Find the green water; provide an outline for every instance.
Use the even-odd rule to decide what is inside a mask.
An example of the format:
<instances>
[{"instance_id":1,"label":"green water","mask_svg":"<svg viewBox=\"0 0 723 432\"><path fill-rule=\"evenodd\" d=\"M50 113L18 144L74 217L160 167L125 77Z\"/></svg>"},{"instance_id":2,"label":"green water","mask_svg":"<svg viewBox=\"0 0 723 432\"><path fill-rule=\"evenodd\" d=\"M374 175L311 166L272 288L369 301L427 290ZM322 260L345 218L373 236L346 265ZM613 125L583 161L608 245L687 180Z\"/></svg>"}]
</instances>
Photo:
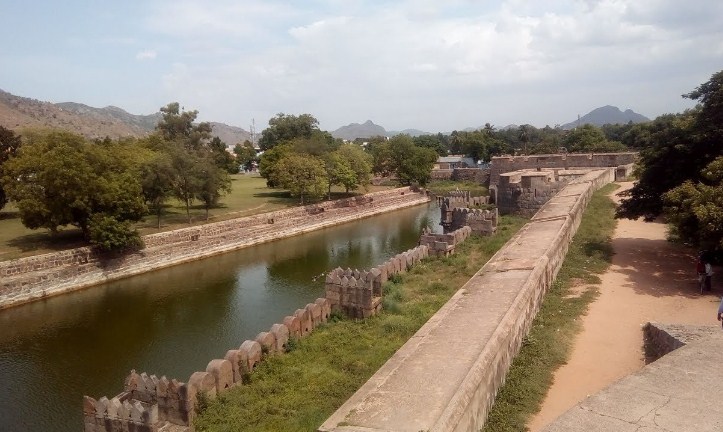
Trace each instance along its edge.
<instances>
[{"instance_id":1,"label":"green water","mask_svg":"<svg viewBox=\"0 0 723 432\"><path fill-rule=\"evenodd\" d=\"M439 230L439 210L430 204L383 215L142 275L0 312L0 432L82 432L82 395L112 397L122 390L123 379L131 369L186 381L193 371L203 370L212 358L222 358L227 350L237 348L246 339L251 339L297 309L323 295L323 273L335 267L368 268L416 245L423 225Z\"/></svg>"}]
</instances>

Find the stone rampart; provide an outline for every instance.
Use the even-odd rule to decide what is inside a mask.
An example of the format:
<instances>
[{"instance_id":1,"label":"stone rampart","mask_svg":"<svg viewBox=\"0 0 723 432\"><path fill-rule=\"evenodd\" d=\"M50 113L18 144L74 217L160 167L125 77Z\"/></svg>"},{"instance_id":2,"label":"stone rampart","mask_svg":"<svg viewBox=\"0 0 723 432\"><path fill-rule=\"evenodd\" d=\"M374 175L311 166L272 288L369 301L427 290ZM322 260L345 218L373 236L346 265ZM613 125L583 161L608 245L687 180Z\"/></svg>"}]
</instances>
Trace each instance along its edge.
<instances>
[{"instance_id":1,"label":"stone rampart","mask_svg":"<svg viewBox=\"0 0 723 432\"><path fill-rule=\"evenodd\" d=\"M325 283L325 297L330 303L332 311L339 311L352 318L367 318L378 313L382 308L383 289L384 285L393 275L404 273L423 260L431 256L445 256L453 254L456 246L468 238L472 231L469 227L463 227L455 231L447 234L434 234L425 229L420 237L419 246L394 256L385 262L369 270L357 270L337 268L327 273Z\"/></svg>"},{"instance_id":2,"label":"stone rampart","mask_svg":"<svg viewBox=\"0 0 723 432\"><path fill-rule=\"evenodd\" d=\"M592 171L580 178L573 180L541 208L535 216L509 241L358 391L320 427L319 431L351 432L356 431L416 432L421 431L476 431L482 428L489 410L511 364L529 330L544 295L557 274L586 207L594 191L614 179L614 168Z\"/></svg>"},{"instance_id":3,"label":"stone rampart","mask_svg":"<svg viewBox=\"0 0 723 432\"><path fill-rule=\"evenodd\" d=\"M617 153L577 154L570 153L565 154L530 155L526 156L507 156L493 157L491 162L490 173L490 184L495 185L499 183L500 175L504 173L528 169L562 169L615 167L632 164L637 160L637 153L633 152Z\"/></svg>"},{"instance_id":4,"label":"stone rampart","mask_svg":"<svg viewBox=\"0 0 723 432\"><path fill-rule=\"evenodd\" d=\"M499 184L490 186L490 192L492 199L502 214L518 214L529 217L536 213L543 205L553 197L572 180L586 174L591 170L565 170L559 169L552 170L545 169L541 170L523 170L500 174Z\"/></svg>"},{"instance_id":5,"label":"stone rampart","mask_svg":"<svg viewBox=\"0 0 723 432\"><path fill-rule=\"evenodd\" d=\"M381 310L383 286L391 275L404 273L429 255L430 248L426 245L420 245L397 255L370 270L335 269L328 272L325 284L325 296L285 317L282 323L273 324L269 331L259 333L254 340L246 340L237 348L228 350L223 359L212 359L204 371L193 372L186 382L131 371L125 382L123 392L110 399L104 396L96 400L88 395L83 397L84 432L113 432L120 431L161 432L168 424L190 428L197 413L199 397L214 398L235 386L242 385L248 374L252 373L259 363L269 356L284 354L290 340L297 340L308 335L317 327L327 322L333 312L341 312L353 318L368 318ZM466 227L453 233L441 235L453 247L466 239L470 233L470 228ZM434 234L425 232L422 238L434 238Z\"/></svg>"},{"instance_id":6,"label":"stone rampart","mask_svg":"<svg viewBox=\"0 0 723 432\"><path fill-rule=\"evenodd\" d=\"M423 193L416 192L410 188L400 188L347 199L323 202L323 203L181 229L168 232L144 236L146 248L138 252L119 257L106 256L89 247L80 248L8 261L0 262L0 309L157 269L186 262L237 249L283 238L427 202L429 198Z\"/></svg>"}]
</instances>

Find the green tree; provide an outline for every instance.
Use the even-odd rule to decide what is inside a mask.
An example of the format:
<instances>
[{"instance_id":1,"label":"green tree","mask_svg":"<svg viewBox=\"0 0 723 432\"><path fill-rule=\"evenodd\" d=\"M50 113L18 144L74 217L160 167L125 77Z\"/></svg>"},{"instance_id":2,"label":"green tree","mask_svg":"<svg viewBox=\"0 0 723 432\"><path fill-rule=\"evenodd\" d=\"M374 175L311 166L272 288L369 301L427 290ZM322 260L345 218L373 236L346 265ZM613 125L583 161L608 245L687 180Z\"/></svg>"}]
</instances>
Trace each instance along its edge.
<instances>
[{"instance_id":1,"label":"green tree","mask_svg":"<svg viewBox=\"0 0 723 432\"><path fill-rule=\"evenodd\" d=\"M3 175L3 165L12 157L16 155L21 145L21 140L20 136L16 135L13 131L2 126L0 126L0 180ZM7 204L8 200L7 196L1 182L0 183L0 211Z\"/></svg>"},{"instance_id":2,"label":"green tree","mask_svg":"<svg viewBox=\"0 0 723 432\"><path fill-rule=\"evenodd\" d=\"M333 185L345 185L347 194L352 187L354 187L357 183L357 177L348 159L344 158L339 151L329 153L324 157L325 169L327 174L328 190L328 199L331 199L331 189Z\"/></svg>"},{"instance_id":3,"label":"green tree","mask_svg":"<svg viewBox=\"0 0 723 432\"><path fill-rule=\"evenodd\" d=\"M342 159L346 160L354 174L353 181L340 182L345 188L347 193L360 187L366 190L371 183L372 167L372 157L358 145L354 144L343 144L335 151L340 154Z\"/></svg>"},{"instance_id":4,"label":"green tree","mask_svg":"<svg viewBox=\"0 0 723 432\"><path fill-rule=\"evenodd\" d=\"M367 149L372 158L372 172L380 176L385 177L390 176L393 172L391 148L388 141L385 137L378 136L370 138L368 142Z\"/></svg>"},{"instance_id":5,"label":"green tree","mask_svg":"<svg viewBox=\"0 0 723 432\"><path fill-rule=\"evenodd\" d=\"M172 150L170 154L172 167L174 172L172 184L173 195L180 201L183 202L186 209L188 224L192 223L190 212L190 207L195 198L200 194L203 183L203 170L202 166L203 160L195 151L180 147Z\"/></svg>"},{"instance_id":6,"label":"green tree","mask_svg":"<svg viewBox=\"0 0 723 432\"><path fill-rule=\"evenodd\" d=\"M120 223L140 220L147 211L142 195L139 172L140 160L148 156L139 147L116 144L99 146L88 143L83 137L66 132L53 131L27 134L27 143L18 154L3 166L3 183L11 199L16 202L24 225L32 229L45 228L54 233L62 226L72 225L81 229L86 239L91 240L91 218L97 215L111 217ZM129 230L127 238L133 237Z\"/></svg>"},{"instance_id":7,"label":"green tree","mask_svg":"<svg viewBox=\"0 0 723 432\"><path fill-rule=\"evenodd\" d=\"M700 106L681 114L660 116L649 124L641 125L648 132L636 134L645 138L645 146L640 153L638 174L639 180L625 195L616 213L617 217L653 219L663 211L663 197L665 193L690 180L691 185L706 184L710 182L703 174L706 167L723 154L723 70L716 73L705 83L692 92L682 96L700 101ZM681 189L676 195L669 198L680 201L684 195Z\"/></svg>"},{"instance_id":8,"label":"green tree","mask_svg":"<svg viewBox=\"0 0 723 432\"><path fill-rule=\"evenodd\" d=\"M605 135L601 129L594 125L586 124L569 132L562 142L569 152L575 153L586 152L607 152L624 151L628 149L621 143L608 141Z\"/></svg>"},{"instance_id":9,"label":"green tree","mask_svg":"<svg viewBox=\"0 0 723 432\"><path fill-rule=\"evenodd\" d=\"M242 144L238 144L234 147L233 151L236 156L236 162L237 166L243 166L245 170L250 170L252 166L252 163L256 160L257 156L256 150L254 149L252 143L247 140Z\"/></svg>"},{"instance_id":10,"label":"green tree","mask_svg":"<svg viewBox=\"0 0 723 432\"><path fill-rule=\"evenodd\" d=\"M173 188L175 173L170 156L168 154L159 152L151 159L142 165L140 174L143 196L151 212L156 215L158 228L161 229L161 217L165 203L169 197L173 194Z\"/></svg>"},{"instance_id":11,"label":"green tree","mask_svg":"<svg viewBox=\"0 0 723 432\"><path fill-rule=\"evenodd\" d=\"M278 144L292 140L296 138L310 138L314 132L319 132L318 120L310 114L303 114L298 116L279 113L269 121L269 127L262 131L262 135L259 141L259 146L261 150L269 150Z\"/></svg>"},{"instance_id":12,"label":"green tree","mask_svg":"<svg viewBox=\"0 0 723 432\"><path fill-rule=\"evenodd\" d=\"M443 143L439 135L421 135L413 138L414 144L418 147L422 147L429 148L433 150L440 156L447 156L447 148Z\"/></svg>"},{"instance_id":13,"label":"green tree","mask_svg":"<svg viewBox=\"0 0 723 432\"><path fill-rule=\"evenodd\" d=\"M201 161L200 167L200 182L198 191L195 196L203 203L206 214L206 220L209 220L209 212L210 208L218 206L219 201L221 196L231 191L231 181L227 172L220 170L213 164L211 160Z\"/></svg>"},{"instance_id":14,"label":"green tree","mask_svg":"<svg viewBox=\"0 0 723 432\"><path fill-rule=\"evenodd\" d=\"M424 185L428 182L431 176L431 170L438 157L436 152L428 148L424 148L416 147L410 136L402 134L391 138L389 141L389 145L391 156L391 164L400 183L408 185L414 182Z\"/></svg>"},{"instance_id":15,"label":"green tree","mask_svg":"<svg viewBox=\"0 0 723 432\"><path fill-rule=\"evenodd\" d=\"M664 210L667 222L671 225L671 234L682 241L698 245L709 250L723 250L723 157L718 157L701 172L704 182L695 183L689 180L665 193L663 199L665 205Z\"/></svg>"},{"instance_id":16,"label":"green tree","mask_svg":"<svg viewBox=\"0 0 723 432\"><path fill-rule=\"evenodd\" d=\"M204 122L194 125L198 112L197 110L189 111L181 111L180 107L178 102L173 102L159 109L163 113L162 117L155 129L160 132L163 138L168 141L182 141L185 146L189 148L197 149L201 147L203 143L211 139L211 135L212 129L210 123Z\"/></svg>"},{"instance_id":17,"label":"green tree","mask_svg":"<svg viewBox=\"0 0 723 432\"><path fill-rule=\"evenodd\" d=\"M278 184L282 187L289 190L292 196L298 196L302 205L308 201L318 199L323 197L327 189L326 172L324 162L315 157L305 156L295 153L291 153L284 156L278 163Z\"/></svg>"},{"instance_id":18,"label":"green tree","mask_svg":"<svg viewBox=\"0 0 723 432\"><path fill-rule=\"evenodd\" d=\"M208 145L210 151L215 165L222 170L230 174L238 173L238 164L236 163L236 159L227 149L227 145L217 136L212 138Z\"/></svg>"},{"instance_id":19,"label":"green tree","mask_svg":"<svg viewBox=\"0 0 723 432\"><path fill-rule=\"evenodd\" d=\"M265 151L261 157L259 163L259 172L262 177L266 179L267 186L271 188L281 187L280 178L280 171L279 161L288 155L294 153L291 144L284 144L275 146L269 150Z\"/></svg>"}]
</instances>

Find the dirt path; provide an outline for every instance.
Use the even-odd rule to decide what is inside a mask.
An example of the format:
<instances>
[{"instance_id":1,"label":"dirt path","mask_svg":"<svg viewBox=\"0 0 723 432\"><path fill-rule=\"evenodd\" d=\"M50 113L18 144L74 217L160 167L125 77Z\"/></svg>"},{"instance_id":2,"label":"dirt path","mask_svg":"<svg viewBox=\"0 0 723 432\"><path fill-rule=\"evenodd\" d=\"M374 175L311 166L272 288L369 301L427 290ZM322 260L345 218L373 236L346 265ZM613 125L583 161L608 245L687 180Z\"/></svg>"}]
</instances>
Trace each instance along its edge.
<instances>
[{"instance_id":1,"label":"dirt path","mask_svg":"<svg viewBox=\"0 0 723 432\"><path fill-rule=\"evenodd\" d=\"M589 395L593 394L619 379L641 368L644 364L641 327L648 321L688 324L717 324L715 316L721 293L720 268L713 277L713 292L700 296L696 284L694 251L670 244L665 240L666 226L660 223L646 223L642 221L620 220L613 236L613 246L615 253L611 267L602 277L601 296L590 306L588 314L583 318L583 329L575 341L570 361L555 373L554 382L547 395L541 410L528 425L532 432L536 432ZM624 183L621 190L631 187L633 183Z\"/></svg>"}]
</instances>

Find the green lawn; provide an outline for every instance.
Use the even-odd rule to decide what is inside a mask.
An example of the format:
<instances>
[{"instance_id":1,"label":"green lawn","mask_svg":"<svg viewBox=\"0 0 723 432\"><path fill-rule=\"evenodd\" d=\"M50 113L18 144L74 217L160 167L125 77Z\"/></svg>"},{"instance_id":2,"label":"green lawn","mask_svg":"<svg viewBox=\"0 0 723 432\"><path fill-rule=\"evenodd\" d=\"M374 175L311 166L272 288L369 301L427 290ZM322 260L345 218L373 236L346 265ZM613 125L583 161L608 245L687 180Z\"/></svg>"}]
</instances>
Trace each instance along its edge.
<instances>
[{"instance_id":1,"label":"green lawn","mask_svg":"<svg viewBox=\"0 0 723 432\"><path fill-rule=\"evenodd\" d=\"M64 228L54 237L46 230L30 230L22 225L16 208L11 202L0 213L0 261L75 247L85 245L79 229L71 227ZM221 199L219 207L210 210L208 222L212 222L277 210L298 205L298 199L290 196L288 191L268 188L264 179L256 174L232 174L232 191ZM185 206L176 200L169 200L161 220L161 229L157 229L157 220L155 215L150 215L136 225L143 235L180 228L188 226ZM205 209L197 203L191 209L191 216L193 224L207 223ZM332 199L346 196L340 188L332 188ZM380 187L370 186L369 192L387 189L390 187Z\"/></svg>"}]
</instances>

